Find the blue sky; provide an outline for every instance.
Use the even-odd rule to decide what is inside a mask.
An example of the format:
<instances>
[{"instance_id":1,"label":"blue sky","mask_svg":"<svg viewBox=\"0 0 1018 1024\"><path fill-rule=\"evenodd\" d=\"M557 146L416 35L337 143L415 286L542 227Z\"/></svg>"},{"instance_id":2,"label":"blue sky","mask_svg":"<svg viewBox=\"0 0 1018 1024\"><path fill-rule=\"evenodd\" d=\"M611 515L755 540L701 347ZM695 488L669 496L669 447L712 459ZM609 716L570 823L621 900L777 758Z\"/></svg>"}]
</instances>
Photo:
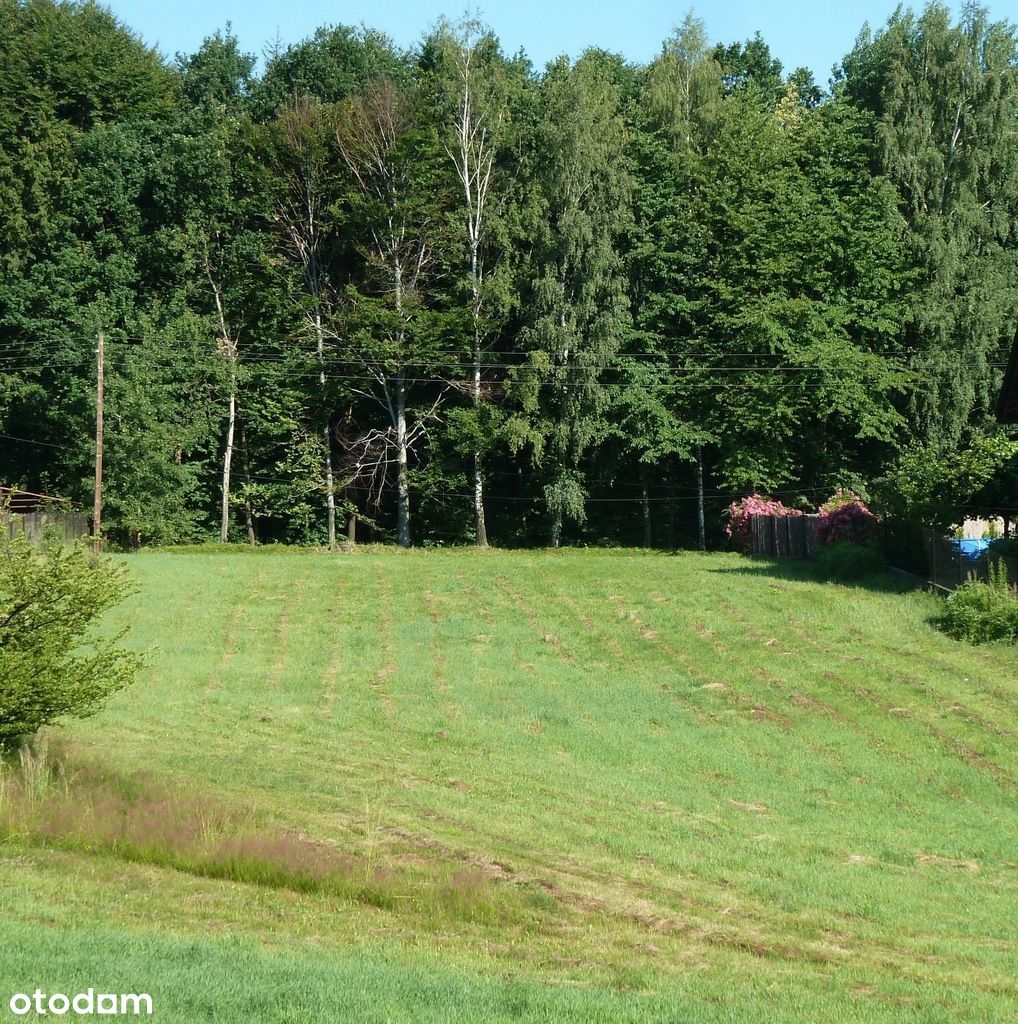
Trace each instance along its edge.
<instances>
[{"instance_id":1,"label":"blue sky","mask_svg":"<svg viewBox=\"0 0 1018 1024\"><path fill-rule=\"evenodd\" d=\"M468 6L464 0L377 0L371 3L346 0L293 0L289 3L261 0L114 0L106 4L147 42L169 55L196 50L203 38L230 21L245 50L258 54L277 37L286 45L307 37L320 25L364 22L389 34L400 44L411 45L442 13L455 18ZM490 0L472 5L499 35L507 51L524 48L538 66L562 52L577 56L586 46L595 45L618 52L635 61L650 60L677 22L681 21L689 5L652 0ZM746 39L759 29L787 70L803 64L812 68L819 83L826 84L832 67L850 49L864 22L881 25L896 5L895 0L856 0L852 2L773 0L705 0L693 9L706 23L711 40L725 42ZM1018 0L989 0L992 16L1018 21ZM961 4L950 3L955 12Z\"/></svg>"}]
</instances>

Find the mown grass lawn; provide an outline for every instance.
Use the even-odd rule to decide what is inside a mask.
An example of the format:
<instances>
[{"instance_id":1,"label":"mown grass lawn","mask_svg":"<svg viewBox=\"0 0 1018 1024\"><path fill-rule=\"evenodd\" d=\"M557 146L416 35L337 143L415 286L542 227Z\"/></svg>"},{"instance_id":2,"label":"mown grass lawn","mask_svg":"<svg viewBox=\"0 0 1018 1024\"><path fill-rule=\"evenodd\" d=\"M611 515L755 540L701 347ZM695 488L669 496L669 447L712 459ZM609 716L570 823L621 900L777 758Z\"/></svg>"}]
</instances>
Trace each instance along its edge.
<instances>
[{"instance_id":1,"label":"mown grass lawn","mask_svg":"<svg viewBox=\"0 0 1018 1024\"><path fill-rule=\"evenodd\" d=\"M931 596L813 583L804 570L729 556L607 552L511 553L362 551L349 556L294 551L275 554L144 554L127 559L141 592L115 614L137 647L159 647L145 676L99 717L58 731L65 758L238 808L266 834L286 834L334 851L394 895L382 902L349 892L232 881L122 850L39 837L0 844L0 1021L11 992L99 987L151 993L162 1021L687 1021L691 1022L1002 1021L1015 1018L1015 716L1018 664L1014 648L964 646L930 630Z\"/></svg>"}]
</instances>

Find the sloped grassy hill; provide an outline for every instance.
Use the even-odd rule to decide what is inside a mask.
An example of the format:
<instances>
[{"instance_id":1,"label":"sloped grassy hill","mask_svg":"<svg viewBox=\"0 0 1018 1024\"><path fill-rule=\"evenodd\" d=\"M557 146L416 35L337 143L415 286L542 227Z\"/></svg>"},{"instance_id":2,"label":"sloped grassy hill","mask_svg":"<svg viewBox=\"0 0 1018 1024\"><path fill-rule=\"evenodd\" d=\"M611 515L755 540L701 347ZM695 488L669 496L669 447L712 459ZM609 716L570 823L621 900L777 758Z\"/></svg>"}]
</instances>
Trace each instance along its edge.
<instances>
[{"instance_id":1,"label":"sloped grassy hill","mask_svg":"<svg viewBox=\"0 0 1018 1024\"><path fill-rule=\"evenodd\" d=\"M0 848L0 989L75 991L91 985L153 994L157 1021L627 1020L636 1021L1005 1021L1017 1012L1009 923L1015 916L1015 649L970 648L937 635L926 622L936 606L928 595L816 584L801 569L716 554L369 552L341 555L293 553L143 554L128 560L141 592L116 615L139 647L159 646L145 677L98 718L58 731L48 757L66 768Z\"/></svg>"}]
</instances>

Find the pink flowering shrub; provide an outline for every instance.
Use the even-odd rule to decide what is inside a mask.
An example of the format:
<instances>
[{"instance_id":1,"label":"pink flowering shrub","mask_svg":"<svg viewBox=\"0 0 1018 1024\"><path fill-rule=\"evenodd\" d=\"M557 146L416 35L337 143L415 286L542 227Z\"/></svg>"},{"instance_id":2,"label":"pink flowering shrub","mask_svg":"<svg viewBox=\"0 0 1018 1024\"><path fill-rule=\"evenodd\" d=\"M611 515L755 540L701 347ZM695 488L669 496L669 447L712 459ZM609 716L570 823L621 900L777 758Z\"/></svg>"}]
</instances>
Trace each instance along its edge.
<instances>
[{"instance_id":1,"label":"pink flowering shrub","mask_svg":"<svg viewBox=\"0 0 1018 1024\"><path fill-rule=\"evenodd\" d=\"M826 503L820 506L817 533L818 539L825 544L833 543L837 541L847 541L858 544L870 540L874 535L877 521L876 517L853 491L839 489Z\"/></svg>"},{"instance_id":2,"label":"pink flowering shrub","mask_svg":"<svg viewBox=\"0 0 1018 1024\"><path fill-rule=\"evenodd\" d=\"M748 552L752 547L751 520L752 515L789 516L802 516L801 511L784 506L780 501L770 499L758 494L733 501L727 510L728 522L725 530L726 536L737 541L744 552Z\"/></svg>"}]
</instances>

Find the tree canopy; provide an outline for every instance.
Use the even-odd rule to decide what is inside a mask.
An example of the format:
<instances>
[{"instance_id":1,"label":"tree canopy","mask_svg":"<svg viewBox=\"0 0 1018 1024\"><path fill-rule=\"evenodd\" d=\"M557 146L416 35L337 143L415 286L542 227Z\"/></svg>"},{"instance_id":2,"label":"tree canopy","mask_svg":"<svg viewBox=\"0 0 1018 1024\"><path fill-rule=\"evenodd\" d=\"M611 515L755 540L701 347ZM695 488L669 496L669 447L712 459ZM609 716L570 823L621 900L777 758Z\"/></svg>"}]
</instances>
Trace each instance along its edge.
<instances>
[{"instance_id":1,"label":"tree canopy","mask_svg":"<svg viewBox=\"0 0 1018 1024\"><path fill-rule=\"evenodd\" d=\"M258 62L227 28L168 63L98 4L0 0L0 482L88 503L92 483L95 337L106 336L106 528L115 541L165 543L206 539L334 543L343 527L397 543L676 543L695 534L698 485L716 531L721 509L737 494L766 489L790 505L814 506L839 486L870 493L878 480L918 478L916 466L949 462L994 441L993 404L1018 324L1018 40L1014 26L970 3L956 20L939 2L863 31L824 91L805 69L785 70L761 37L717 44L690 14L647 66L598 49L536 69L476 21L444 22L409 50L367 27L331 26ZM1012 517L1018 496L1001 485L992 500Z\"/></svg>"}]
</instances>

